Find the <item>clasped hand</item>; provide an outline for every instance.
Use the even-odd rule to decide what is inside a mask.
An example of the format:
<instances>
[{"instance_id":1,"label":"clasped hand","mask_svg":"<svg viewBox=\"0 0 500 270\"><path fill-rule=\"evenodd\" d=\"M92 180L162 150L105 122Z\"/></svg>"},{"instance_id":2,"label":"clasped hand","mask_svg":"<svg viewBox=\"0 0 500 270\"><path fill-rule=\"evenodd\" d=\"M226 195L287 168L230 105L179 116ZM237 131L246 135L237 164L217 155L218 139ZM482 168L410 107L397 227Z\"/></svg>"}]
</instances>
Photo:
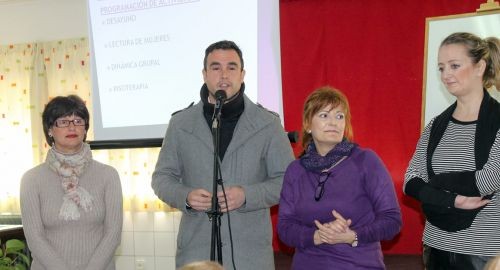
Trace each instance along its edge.
<instances>
[{"instance_id":1,"label":"clasped hand","mask_svg":"<svg viewBox=\"0 0 500 270\"><path fill-rule=\"evenodd\" d=\"M330 244L348 243L349 244L353 242L355 238L355 232L349 228L352 222L351 219L345 219L344 217L334 210L332 212L334 220L323 224L316 220L314 221L318 229L314 232L314 243L317 245L325 243Z\"/></svg>"},{"instance_id":2,"label":"clasped hand","mask_svg":"<svg viewBox=\"0 0 500 270\"><path fill-rule=\"evenodd\" d=\"M225 199L223 192L219 191L217 195L218 200L221 212L226 212L234 210L240 208L244 204L246 197L243 188L239 186L232 186L225 189L226 197ZM187 199L187 203L195 210L200 211L207 211L211 209L212 193L204 189L195 189L188 193Z\"/></svg>"}]
</instances>

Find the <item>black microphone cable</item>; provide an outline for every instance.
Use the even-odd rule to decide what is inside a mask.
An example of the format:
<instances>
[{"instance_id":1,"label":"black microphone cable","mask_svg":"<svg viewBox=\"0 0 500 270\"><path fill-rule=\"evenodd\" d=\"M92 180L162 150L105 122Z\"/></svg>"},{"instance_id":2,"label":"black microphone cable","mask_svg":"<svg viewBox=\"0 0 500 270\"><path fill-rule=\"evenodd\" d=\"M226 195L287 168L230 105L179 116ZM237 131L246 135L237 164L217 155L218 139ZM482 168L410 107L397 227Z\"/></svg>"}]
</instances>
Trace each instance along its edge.
<instances>
[{"instance_id":1,"label":"black microphone cable","mask_svg":"<svg viewBox=\"0 0 500 270\"><path fill-rule=\"evenodd\" d=\"M232 232L231 228L230 215L229 211L227 211L226 214L227 214L228 226L229 237L230 241L231 259L233 265L233 269L235 270L237 269L235 265L234 254L234 250ZM226 208L227 206L227 198L224 185L223 176L222 178L221 163L220 159L219 157L217 162L219 163L218 169L219 169L220 180L219 178L218 180L218 184L221 186L224 198L226 203Z\"/></svg>"}]
</instances>

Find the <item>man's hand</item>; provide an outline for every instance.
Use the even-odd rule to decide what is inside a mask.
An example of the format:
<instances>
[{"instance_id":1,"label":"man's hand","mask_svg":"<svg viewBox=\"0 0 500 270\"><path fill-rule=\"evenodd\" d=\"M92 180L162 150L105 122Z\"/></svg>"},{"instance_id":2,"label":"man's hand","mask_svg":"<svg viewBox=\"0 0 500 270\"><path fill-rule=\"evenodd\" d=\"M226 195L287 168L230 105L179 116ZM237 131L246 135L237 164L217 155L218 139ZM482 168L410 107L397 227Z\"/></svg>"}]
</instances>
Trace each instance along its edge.
<instances>
[{"instance_id":1,"label":"man's hand","mask_svg":"<svg viewBox=\"0 0 500 270\"><path fill-rule=\"evenodd\" d=\"M187 203L195 210L200 211L206 211L210 210L211 206L211 204L212 194L209 192L203 189L195 189L188 193L187 199Z\"/></svg>"},{"instance_id":2,"label":"man's hand","mask_svg":"<svg viewBox=\"0 0 500 270\"><path fill-rule=\"evenodd\" d=\"M221 212L226 212L234 210L239 208L245 203L246 197L243 188L239 186L232 186L230 187L225 189L226 194L226 198L225 198L223 193L224 192L220 191L217 193L220 209L221 207ZM227 197L227 201L226 203L226 199Z\"/></svg>"}]
</instances>

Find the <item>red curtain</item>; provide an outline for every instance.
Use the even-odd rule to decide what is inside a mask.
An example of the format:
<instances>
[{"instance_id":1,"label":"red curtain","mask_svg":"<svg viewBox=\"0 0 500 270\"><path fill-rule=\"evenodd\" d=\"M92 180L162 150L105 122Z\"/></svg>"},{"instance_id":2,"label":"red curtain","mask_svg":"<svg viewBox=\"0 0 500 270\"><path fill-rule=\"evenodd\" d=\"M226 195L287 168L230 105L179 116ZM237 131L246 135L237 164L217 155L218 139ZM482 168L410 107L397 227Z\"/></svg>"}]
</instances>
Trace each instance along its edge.
<instances>
[{"instance_id":1,"label":"red curtain","mask_svg":"<svg viewBox=\"0 0 500 270\"><path fill-rule=\"evenodd\" d=\"M280 0L281 49L284 114L286 130L300 130L302 105L307 95L319 86L330 85L343 91L349 98L353 118L354 140L363 147L371 148L382 158L392 176L402 211L404 224L401 233L392 241L383 243L384 252L388 254L421 254L421 239L423 227L423 220L418 203L402 194L402 187L405 171L414 150L421 131L421 118L424 50L425 42L425 18L474 12L484 0L382 0L364 1L342 0ZM286 249L275 237L274 249ZM273 209L273 217L275 222L277 209ZM297 145L294 150L297 154L300 150Z\"/></svg>"}]
</instances>

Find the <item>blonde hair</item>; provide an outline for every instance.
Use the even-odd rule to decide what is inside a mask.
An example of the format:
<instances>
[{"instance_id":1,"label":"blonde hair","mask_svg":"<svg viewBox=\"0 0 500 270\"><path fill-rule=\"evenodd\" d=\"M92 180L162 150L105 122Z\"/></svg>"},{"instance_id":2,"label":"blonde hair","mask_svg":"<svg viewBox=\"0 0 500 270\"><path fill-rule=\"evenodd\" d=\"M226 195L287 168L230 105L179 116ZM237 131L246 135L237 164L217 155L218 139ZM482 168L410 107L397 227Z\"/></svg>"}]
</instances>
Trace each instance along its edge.
<instances>
[{"instance_id":1,"label":"blonde hair","mask_svg":"<svg viewBox=\"0 0 500 270\"><path fill-rule=\"evenodd\" d=\"M185 265L178 269L179 270L224 270L224 269L219 263L211 261L199 261L197 262L193 262Z\"/></svg>"},{"instance_id":2,"label":"blonde hair","mask_svg":"<svg viewBox=\"0 0 500 270\"><path fill-rule=\"evenodd\" d=\"M471 33L462 32L458 32L450 35L443 40L440 47L452 44L462 44L467 50L467 55L471 58L473 63L477 64L480 60L484 60L486 64L485 70L483 76L483 85L485 88L489 88L494 85L500 74L500 41L496 37L491 37L483 39Z\"/></svg>"},{"instance_id":3,"label":"blonde hair","mask_svg":"<svg viewBox=\"0 0 500 270\"><path fill-rule=\"evenodd\" d=\"M302 119L302 146L304 151L312 140L312 135L308 131L314 115L322 109L330 105L334 108L340 105L343 109L345 114L345 122L344 137L351 141L353 138L353 132L351 122L351 115L347 97L339 90L329 86L323 86L313 91L307 98L304 105Z\"/></svg>"},{"instance_id":4,"label":"blonde hair","mask_svg":"<svg viewBox=\"0 0 500 270\"><path fill-rule=\"evenodd\" d=\"M490 56L492 64L492 68L491 69L494 74L495 80L495 84L497 91L500 91L500 86L499 88L500 82L500 40L496 37L489 37L484 39L487 43L490 50Z\"/></svg>"},{"instance_id":5,"label":"blonde hair","mask_svg":"<svg viewBox=\"0 0 500 270\"><path fill-rule=\"evenodd\" d=\"M497 256L488 262L484 269L485 270L500 270L500 255Z\"/></svg>"}]
</instances>

